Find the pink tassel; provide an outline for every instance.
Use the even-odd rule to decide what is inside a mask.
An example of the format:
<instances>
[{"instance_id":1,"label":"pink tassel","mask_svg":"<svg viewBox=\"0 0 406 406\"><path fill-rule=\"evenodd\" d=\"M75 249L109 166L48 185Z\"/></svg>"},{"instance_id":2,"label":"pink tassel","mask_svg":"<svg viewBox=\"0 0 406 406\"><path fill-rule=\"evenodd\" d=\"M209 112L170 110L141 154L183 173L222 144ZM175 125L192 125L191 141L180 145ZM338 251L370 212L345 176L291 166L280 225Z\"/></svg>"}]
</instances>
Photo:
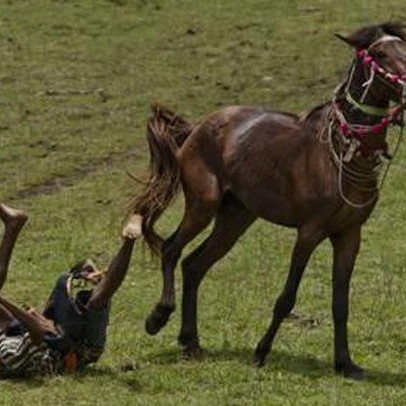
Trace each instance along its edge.
<instances>
[{"instance_id":1,"label":"pink tassel","mask_svg":"<svg viewBox=\"0 0 406 406\"><path fill-rule=\"evenodd\" d=\"M359 137L364 137L366 134L366 129L364 128L359 128L361 129L357 130L357 133Z\"/></svg>"},{"instance_id":2,"label":"pink tassel","mask_svg":"<svg viewBox=\"0 0 406 406\"><path fill-rule=\"evenodd\" d=\"M388 73L386 73L385 76L389 81L394 83L398 82L399 78L399 75Z\"/></svg>"},{"instance_id":3,"label":"pink tassel","mask_svg":"<svg viewBox=\"0 0 406 406\"><path fill-rule=\"evenodd\" d=\"M344 122L341 122L340 124L340 128L341 130L344 135L348 135L348 134L350 130L348 124Z\"/></svg>"},{"instance_id":4,"label":"pink tassel","mask_svg":"<svg viewBox=\"0 0 406 406\"><path fill-rule=\"evenodd\" d=\"M381 121L382 126L386 127L390 124L390 120L386 117L383 117Z\"/></svg>"},{"instance_id":5,"label":"pink tassel","mask_svg":"<svg viewBox=\"0 0 406 406\"><path fill-rule=\"evenodd\" d=\"M382 124L378 124L373 126L372 131L375 134L379 134L384 130L384 126Z\"/></svg>"}]
</instances>

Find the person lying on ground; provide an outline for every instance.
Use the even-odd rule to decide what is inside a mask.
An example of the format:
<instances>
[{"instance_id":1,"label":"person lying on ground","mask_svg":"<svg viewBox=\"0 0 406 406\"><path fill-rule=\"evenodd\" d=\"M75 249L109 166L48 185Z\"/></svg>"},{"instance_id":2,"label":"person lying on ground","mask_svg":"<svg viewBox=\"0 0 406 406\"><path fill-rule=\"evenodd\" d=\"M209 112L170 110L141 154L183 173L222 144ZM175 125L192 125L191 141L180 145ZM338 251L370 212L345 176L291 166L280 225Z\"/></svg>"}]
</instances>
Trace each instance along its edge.
<instances>
[{"instance_id":1,"label":"person lying on ground","mask_svg":"<svg viewBox=\"0 0 406 406\"><path fill-rule=\"evenodd\" d=\"M97 361L105 348L107 327L112 297L123 281L128 269L135 241L141 234L141 216L133 215L122 231L123 244L105 273L98 271L91 260L84 261L59 276L42 312L33 309L25 310L0 295L0 377L5 378L41 374L73 372ZM6 280L11 256L19 234L28 218L25 213L0 203L0 218L4 224L4 232L0 245L0 292Z\"/></svg>"}]
</instances>

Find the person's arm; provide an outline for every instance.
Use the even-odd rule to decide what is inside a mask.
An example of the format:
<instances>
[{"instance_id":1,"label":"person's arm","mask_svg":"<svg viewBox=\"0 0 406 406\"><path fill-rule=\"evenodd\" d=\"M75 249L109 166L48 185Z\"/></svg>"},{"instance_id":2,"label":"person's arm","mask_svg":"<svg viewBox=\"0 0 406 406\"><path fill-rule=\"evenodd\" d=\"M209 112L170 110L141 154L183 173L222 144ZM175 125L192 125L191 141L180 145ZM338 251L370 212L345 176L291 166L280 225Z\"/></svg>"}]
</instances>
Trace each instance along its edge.
<instances>
[{"instance_id":1,"label":"person's arm","mask_svg":"<svg viewBox=\"0 0 406 406\"><path fill-rule=\"evenodd\" d=\"M56 334L57 332L54 325L52 321L39 314L38 312L30 311L25 310L20 308L11 302L4 298L0 296L0 305L6 309L26 328L30 335L34 343L39 343L43 340L45 333L52 333Z\"/></svg>"},{"instance_id":2,"label":"person's arm","mask_svg":"<svg viewBox=\"0 0 406 406\"><path fill-rule=\"evenodd\" d=\"M137 239L142 236L142 215L134 214L127 223L122 232L123 243L119 251L111 263L106 274L93 290L92 294L88 302L87 307L88 310L98 310L103 308L109 301L117 290L121 285L126 275L129 265L135 241Z\"/></svg>"}]
</instances>

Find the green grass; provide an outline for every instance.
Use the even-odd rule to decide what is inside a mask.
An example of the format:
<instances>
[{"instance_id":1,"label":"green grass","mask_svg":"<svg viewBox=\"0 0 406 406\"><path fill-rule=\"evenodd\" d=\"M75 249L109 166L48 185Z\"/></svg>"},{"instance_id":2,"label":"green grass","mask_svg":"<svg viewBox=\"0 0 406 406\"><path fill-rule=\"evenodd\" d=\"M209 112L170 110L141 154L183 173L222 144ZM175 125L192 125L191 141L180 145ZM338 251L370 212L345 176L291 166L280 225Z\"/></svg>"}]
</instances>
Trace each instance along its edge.
<instances>
[{"instance_id":1,"label":"green grass","mask_svg":"<svg viewBox=\"0 0 406 406\"><path fill-rule=\"evenodd\" d=\"M406 4L396 1L358 0L335 2L327 0L246 1L138 0L5 0L0 5L0 200L25 209L31 216L17 248L4 296L40 307L58 273L85 256L91 256L105 266L117 247L126 204L137 188L125 174L126 170L142 177L147 169L147 149L143 134L151 102L159 99L192 120L197 120L218 107L237 103L258 104L299 112L327 100L346 70L352 56L348 48L333 37L333 33L406 15ZM99 363L82 375L0 382L1 404L155 404L366 404L403 404L406 391L405 249L404 162L406 153L403 145L390 172L380 203L364 230L363 243L352 284L349 332L354 359L369 371L369 379L355 383L336 376L332 369L331 272L331 249L326 243L314 254L300 290L296 311L304 318L318 319L316 326L288 319L280 330L267 366L259 371L251 366L252 350L266 329L274 302L283 285L295 233L261 221L257 222L223 261L207 276L201 288L199 304L199 326L203 346L209 350L204 361L184 361L176 342L180 319L179 310L159 336L149 338L144 331L144 319L159 296L161 279L158 264L137 246L129 274L113 305L107 350ZM158 225L164 236L175 229L183 210L180 198ZM122 371L127 363L135 364L134 371ZM180 297L180 275L178 271L178 304Z\"/></svg>"}]
</instances>

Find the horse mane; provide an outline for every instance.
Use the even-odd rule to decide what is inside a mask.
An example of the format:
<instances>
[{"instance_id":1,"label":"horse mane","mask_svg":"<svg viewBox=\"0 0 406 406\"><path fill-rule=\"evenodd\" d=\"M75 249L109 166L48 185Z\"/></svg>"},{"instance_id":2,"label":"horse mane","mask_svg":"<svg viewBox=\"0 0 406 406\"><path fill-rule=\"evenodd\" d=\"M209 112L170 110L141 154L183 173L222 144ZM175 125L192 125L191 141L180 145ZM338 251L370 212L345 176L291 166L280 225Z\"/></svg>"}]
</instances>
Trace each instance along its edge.
<instances>
[{"instance_id":1,"label":"horse mane","mask_svg":"<svg viewBox=\"0 0 406 406\"><path fill-rule=\"evenodd\" d=\"M315 115L320 114L321 114L324 109L327 105L331 104L331 101L328 101L318 105L309 111L305 112L300 115L299 121L302 125L303 124L308 121L312 121Z\"/></svg>"},{"instance_id":2,"label":"horse mane","mask_svg":"<svg viewBox=\"0 0 406 406\"><path fill-rule=\"evenodd\" d=\"M404 30L405 26L399 22L387 22L382 24L368 26L361 28L347 36L347 41L351 44L357 48L364 49L369 47L376 39L384 34L396 36L406 41L406 34Z\"/></svg>"},{"instance_id":3,"label":"horse mane","mask_svg":"<svg viewBox=\"0 0 406 406\"><path fill-rule=\"evenodd\" d=\"M264 111L270 113L282 114L283 115L292 118L296 120L300 120L300 116L298 114L291 112L281 110L277 109L264 108Z\"/></svg>"}]
</instances>

